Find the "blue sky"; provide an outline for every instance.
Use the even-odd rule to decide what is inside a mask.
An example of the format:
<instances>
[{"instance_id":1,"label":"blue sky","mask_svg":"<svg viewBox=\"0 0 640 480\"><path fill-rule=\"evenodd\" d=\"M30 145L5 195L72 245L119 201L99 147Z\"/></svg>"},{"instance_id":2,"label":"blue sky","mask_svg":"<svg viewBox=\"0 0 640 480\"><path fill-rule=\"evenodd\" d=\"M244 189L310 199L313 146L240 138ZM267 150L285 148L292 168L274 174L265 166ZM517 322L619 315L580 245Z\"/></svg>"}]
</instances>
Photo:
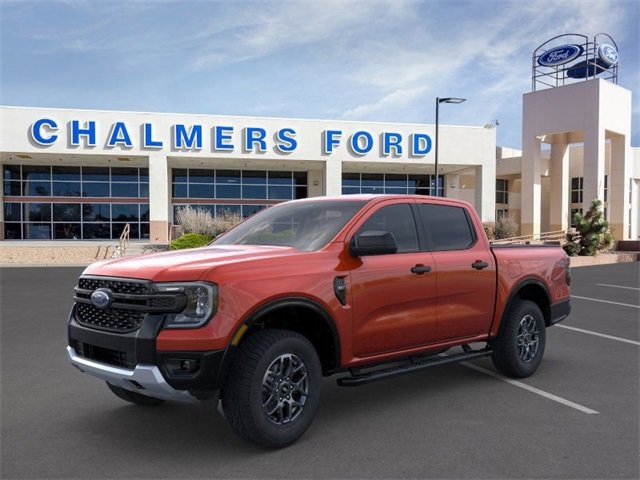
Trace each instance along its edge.
<instances>
[{"instance_id":1,"label":"blue sky","mask_svg":"<svg viewBox=\"0 0 640 480\"><path fill-rule=\"evenodd\" d=\"M579 33L592 37L601 31L610 34L619 46L619 84L634 92L632 146L640 146L640 2L634 0L373 0L232 1L0 0L1 62L0 105L65 108L413 123L435 123L435 97L463 97L469 99L461 105L441 105L441 124L484 125L498 118L497 145L521 148L522 94L531 91L531 54L536 47L552 37L565 33Z\"/></svg>"}]
</instances>

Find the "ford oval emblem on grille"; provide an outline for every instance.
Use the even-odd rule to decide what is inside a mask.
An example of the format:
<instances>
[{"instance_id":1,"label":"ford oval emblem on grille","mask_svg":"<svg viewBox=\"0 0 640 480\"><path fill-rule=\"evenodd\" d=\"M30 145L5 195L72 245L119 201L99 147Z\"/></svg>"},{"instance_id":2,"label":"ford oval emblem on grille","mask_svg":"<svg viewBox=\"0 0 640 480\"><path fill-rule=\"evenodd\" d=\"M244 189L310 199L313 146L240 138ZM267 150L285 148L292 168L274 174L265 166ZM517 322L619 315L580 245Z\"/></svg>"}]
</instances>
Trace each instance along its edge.
<instances>
[{"instance_id":1,"label":"ford oval emblem on grille","mask_svg":"<svg viewBox=\"0 0 640 480\"><path fill-rule=\"evenodd\" d=\"M110 289L105 288L101 288L94 291L91 295L91 302L96 308L103 309L108 308L112 304L113 300L113 295Z\"/></svg>"}]
</instances>

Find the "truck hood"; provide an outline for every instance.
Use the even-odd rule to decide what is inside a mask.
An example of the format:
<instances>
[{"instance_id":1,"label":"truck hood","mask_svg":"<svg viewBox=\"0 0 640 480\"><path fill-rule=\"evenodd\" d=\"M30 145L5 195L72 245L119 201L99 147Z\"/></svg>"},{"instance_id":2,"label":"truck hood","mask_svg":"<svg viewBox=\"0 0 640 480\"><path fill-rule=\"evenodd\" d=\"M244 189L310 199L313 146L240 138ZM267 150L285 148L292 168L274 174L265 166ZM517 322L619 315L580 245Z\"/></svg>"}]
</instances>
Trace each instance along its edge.
<instances>
[{"instance_id":1,"label":"truck hood","mask_svg":"<svg viewBox=\"0 0 640 480\"><path fill-rule=\"evenodd\" d=\"M240 262L255 261L268 258L269 260L305 253L291 247L240 245L226 245L222 246L212 246L174 251L125 257L97 262L89 265L82 274L142 279L157 281L190 281L199 279L213 268Z\"/></svg>"}]
</instances>

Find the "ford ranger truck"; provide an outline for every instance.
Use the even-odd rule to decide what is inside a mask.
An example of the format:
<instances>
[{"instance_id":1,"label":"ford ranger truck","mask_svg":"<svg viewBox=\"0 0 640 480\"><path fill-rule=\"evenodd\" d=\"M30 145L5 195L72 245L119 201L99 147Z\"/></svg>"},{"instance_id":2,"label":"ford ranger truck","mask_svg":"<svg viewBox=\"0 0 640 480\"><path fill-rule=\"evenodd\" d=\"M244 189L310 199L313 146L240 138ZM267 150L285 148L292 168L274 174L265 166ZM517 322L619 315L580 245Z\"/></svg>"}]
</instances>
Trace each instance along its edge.
<instances>
[{"instance_id":1,"label":"ford ranger truck","mask_svg":"<svg viewBox=\"0 0 640 480\"><path fill-rule=\"evenodd\" d=\"M76 368L104 381L115 395L133 404L151 406L170 400L210 402L214 411L220 400L225 419L239 436L264 447L277 448L290 445L308 429L319 405L323 376L339 374L338 385L355 386L436 366L490 356L498 370L509 377L527 377L535 372L544 356L546 329L570 314L569 259L559 246L490 246L474 208L464 201L416 195L350 195L293 200L262 210L219 237L206 247L106 260L89 265L78 279L68 325L68 357Z\"/></svg>"}]
</instances>

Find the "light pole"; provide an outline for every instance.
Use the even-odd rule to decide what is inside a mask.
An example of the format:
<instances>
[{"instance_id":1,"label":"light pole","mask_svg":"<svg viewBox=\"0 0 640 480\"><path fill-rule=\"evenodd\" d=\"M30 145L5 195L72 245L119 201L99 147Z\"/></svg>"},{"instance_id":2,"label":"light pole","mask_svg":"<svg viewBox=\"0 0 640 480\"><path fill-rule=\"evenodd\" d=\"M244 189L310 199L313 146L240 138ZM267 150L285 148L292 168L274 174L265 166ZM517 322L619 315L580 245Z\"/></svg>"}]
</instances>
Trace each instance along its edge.
<instances>
[{"instance_id":1,"label":"light pole","mask_svg":"<svg viewBox=\"0 0 640 480\"><path fill-rule=\"evenodd\" d=\"M440 103L447 103L458 104L467 100L465 98L451 97L443 97L445 98L436 97L436 104L435 127L435 188L436 196L440 196L438 188L439 186L438 162L439 134L439 107ZM443 191L444 194L444 188Z\"/></svg>"}]
</instances>

